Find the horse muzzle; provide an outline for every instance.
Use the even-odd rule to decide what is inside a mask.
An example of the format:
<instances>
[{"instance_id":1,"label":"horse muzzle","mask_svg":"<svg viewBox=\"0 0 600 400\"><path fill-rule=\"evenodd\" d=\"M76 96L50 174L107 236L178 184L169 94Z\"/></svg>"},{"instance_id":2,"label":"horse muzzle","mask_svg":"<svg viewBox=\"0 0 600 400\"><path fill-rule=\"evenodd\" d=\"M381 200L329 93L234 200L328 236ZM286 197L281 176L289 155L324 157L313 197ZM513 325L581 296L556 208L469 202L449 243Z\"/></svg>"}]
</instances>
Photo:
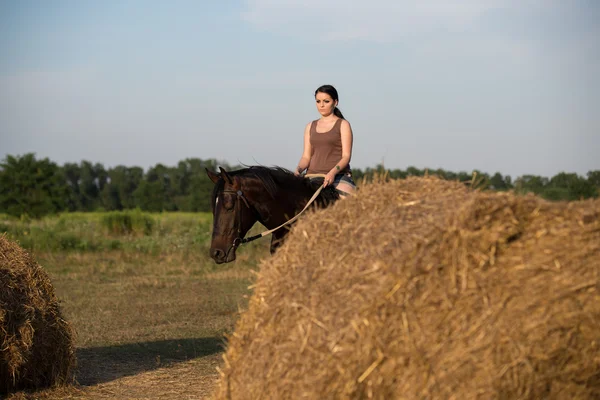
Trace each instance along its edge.
<instances>
[{"instance_id":1,"label":"horse muzzle","mask_svg":"<svg viewBox=\"0 0 600 400\"><path fill-rule=\"evenodd\" d=\"M220 249L216 248L211 248L210 251L210 255L213 260L218 264L226 263L234 261L236 259L236 255L235 248L230 248L229 251L224 251Z\"/></svg>"}]
</instances>

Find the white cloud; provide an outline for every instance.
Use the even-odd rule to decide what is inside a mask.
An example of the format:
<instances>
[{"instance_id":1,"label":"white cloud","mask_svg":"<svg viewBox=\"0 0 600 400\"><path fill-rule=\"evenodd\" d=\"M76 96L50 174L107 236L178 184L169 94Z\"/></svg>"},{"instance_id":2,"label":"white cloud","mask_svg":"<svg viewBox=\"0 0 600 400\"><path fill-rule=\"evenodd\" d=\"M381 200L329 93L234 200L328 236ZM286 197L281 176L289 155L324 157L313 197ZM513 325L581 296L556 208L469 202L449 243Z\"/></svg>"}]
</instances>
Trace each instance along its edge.
<instances>
[{"instance_id":1,"label":"white cloud","mask_svg":"<svg viewBox=\"0 0 600 400\"><path fill-rule=\"evenodd\" d=\"M415 0L326 0L247 0L247 9L242 15L242 19L261 29L289 35L300 35L325 40L347 40L356 39L381 42L391 42L409 36L437 31L459 31L467 28L485 14L493 10L510 8L527 10L533 7L547 7L554 1L550 0Z\"/></svg>"}]
</instances>

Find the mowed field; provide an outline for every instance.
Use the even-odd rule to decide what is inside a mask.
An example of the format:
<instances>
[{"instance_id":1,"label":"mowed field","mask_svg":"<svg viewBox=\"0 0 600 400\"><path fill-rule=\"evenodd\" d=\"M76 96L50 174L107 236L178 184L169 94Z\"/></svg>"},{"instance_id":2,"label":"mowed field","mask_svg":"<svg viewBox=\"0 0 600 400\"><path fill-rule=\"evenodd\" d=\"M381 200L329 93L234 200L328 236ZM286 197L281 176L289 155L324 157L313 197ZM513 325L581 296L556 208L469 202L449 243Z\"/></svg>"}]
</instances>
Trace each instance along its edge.
<instances>
[{"instance_id":1,"label":"mowed field","mask_svg":"<svg viewBox=\"0 0 600 400\"><path fill-rule=\"evenodd\" d=\"M75 329L78 365L76 376L77 384L71 387L33 392L21 392L10 395L8 399L101 399L108 398L131 399L197 399L209 396L217 379L224 343L224 334L232 332L239 310L245 308L256 268L261 258L268 257L269 238L256 241L239 249L237 262L218 266L208 257L212 218L210 214L196 213L134 214L78 213L46 218L39 221L23 221L0 216L0 230L31 252L50 275L65 316ZM256 226L252 232L259 232L262 226Z\"/></svg>"}]
</instances>

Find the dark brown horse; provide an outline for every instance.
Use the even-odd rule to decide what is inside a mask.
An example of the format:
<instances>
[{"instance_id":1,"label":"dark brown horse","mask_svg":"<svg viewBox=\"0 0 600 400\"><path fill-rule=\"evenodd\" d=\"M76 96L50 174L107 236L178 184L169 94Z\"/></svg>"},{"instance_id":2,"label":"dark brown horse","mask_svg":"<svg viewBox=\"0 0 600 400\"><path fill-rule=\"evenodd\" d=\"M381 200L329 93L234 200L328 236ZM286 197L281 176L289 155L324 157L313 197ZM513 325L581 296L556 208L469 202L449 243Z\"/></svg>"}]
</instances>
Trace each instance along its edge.
<instances>
[{"instance_id":1,"label":"dark brown horse","mask_svg":"<svg viewBox=\"0 0 600 400\"><path fill-rule=\"evenodd\" d=\"M239 245L256 238L244 239L245 235L257 221L264 225L267 229L274 229L289 220L302 210L313 195L322 184L323 180L298 177L289 171L278 167L271 168L259 166L254 166L247 168L228 172L221 168L218 174L207 169L207 174L215 185L212 195L213 230L210 254L217 264L234 261L236 257L236 250ZM313 204L323 207L329 205L340 197L332 187L328 186L321 191ZM285 226L273 232L270 249L273 254L289 230Z\"/></svg>"}]
</instances>

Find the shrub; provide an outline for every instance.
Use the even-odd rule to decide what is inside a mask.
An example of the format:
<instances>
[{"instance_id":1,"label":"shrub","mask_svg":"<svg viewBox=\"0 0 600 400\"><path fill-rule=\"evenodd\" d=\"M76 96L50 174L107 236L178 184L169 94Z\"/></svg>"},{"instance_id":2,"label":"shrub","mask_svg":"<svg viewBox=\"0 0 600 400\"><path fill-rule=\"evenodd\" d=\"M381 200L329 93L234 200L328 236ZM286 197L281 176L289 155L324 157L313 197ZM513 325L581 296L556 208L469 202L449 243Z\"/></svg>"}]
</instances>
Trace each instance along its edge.
<instances>
[{"instance_id":1,"label":"shrub","mask_svg":"<svg viewBox=\"0 0 600 400\"><path fill-rule=\"evenodd\" d=\"M154 219L148 214L142 212L138 209L131 211L115 211L107 213L102 216L102 224L110 234L119 235L141 234L145 235L149 235L152 233L154 225Z\"/></svg>"}]
</instances>

